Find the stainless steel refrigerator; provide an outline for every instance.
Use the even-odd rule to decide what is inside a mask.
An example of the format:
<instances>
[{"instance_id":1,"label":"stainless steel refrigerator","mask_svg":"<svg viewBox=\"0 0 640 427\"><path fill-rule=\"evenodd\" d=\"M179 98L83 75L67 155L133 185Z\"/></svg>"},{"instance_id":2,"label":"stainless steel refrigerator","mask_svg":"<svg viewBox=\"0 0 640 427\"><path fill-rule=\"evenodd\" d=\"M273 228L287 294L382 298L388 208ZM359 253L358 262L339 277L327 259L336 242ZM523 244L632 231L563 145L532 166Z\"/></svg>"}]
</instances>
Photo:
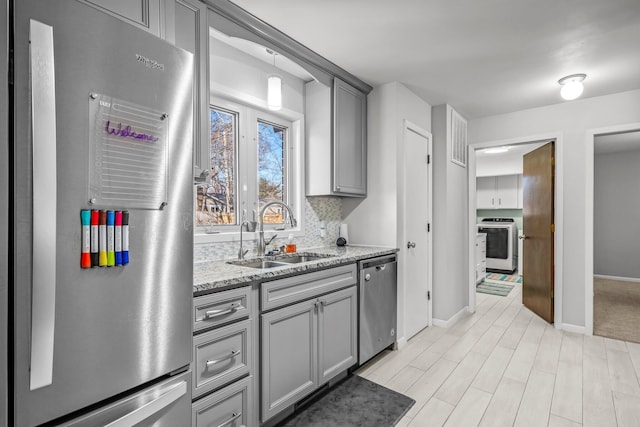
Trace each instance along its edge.
<instances>
[{"instance_id":1,"label":"stainless steel refrigerator","mask_svg":"<svg viewBox=\"0 0 640 427\"><path fill-rule=\"evenodd\" d=\"M189 427L191 408L190 362L191 358L192 254L192 95L193 55L78 0L14 0L12 17L13 77L10 106L8 243L9 355L9 422L16 426L52 425ZM115 223L97 221L102 212L115 212Z\"/></svg>"}]
</instances>

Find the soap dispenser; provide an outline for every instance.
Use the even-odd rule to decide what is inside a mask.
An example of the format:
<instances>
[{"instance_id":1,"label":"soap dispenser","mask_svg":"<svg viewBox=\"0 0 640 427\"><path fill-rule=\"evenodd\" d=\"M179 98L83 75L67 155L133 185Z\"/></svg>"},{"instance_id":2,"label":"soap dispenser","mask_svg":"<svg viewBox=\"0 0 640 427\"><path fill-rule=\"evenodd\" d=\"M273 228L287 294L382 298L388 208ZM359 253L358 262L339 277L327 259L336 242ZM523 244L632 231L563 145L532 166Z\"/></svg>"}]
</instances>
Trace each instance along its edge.
<instances>
[{"instance_id":1,"label":"soap dispenser","mask_svg":"<svg viewBox=\"0 0 640 427\"><path fill-rule=\"evenodd\" d=\"M293 234L289 234L285 247L285 253L295 253L297 248L293 238Z\"/></svg>"}]
</instances>

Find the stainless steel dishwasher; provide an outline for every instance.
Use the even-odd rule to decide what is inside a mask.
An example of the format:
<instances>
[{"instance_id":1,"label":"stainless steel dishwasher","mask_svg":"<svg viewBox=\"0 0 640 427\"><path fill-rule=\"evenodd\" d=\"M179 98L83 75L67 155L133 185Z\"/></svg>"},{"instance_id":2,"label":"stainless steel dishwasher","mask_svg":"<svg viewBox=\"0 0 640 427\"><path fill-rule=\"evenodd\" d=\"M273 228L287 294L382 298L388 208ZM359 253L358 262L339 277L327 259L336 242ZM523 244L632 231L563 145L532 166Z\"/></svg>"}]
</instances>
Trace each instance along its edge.
<instances>
[{"instance_id":1,"label":"stainless steel dishwasher","mask_svg":"<svg viewBox=\"0 0 640 427\"><path fill-rule=\"evenodd\" d=\"M397 256L394 254L358 261L359 280L359 364L362 364L396 341L397 297Z\"/></svg>"}]
</instances>

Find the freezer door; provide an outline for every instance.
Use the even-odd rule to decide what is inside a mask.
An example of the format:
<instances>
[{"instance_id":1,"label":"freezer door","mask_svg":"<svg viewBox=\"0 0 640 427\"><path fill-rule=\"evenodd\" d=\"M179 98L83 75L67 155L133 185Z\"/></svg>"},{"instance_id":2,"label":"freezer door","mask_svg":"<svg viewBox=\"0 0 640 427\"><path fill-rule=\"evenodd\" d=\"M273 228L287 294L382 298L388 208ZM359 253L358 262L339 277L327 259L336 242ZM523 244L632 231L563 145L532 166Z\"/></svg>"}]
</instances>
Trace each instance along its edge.
<instances>
[{"instance_id":1,"label":"freezer door","mask_svg":"<svg viewBox=\"0 0 640 427\"><path fill-rule=\"evenodd\" d=\"M31 426L54 420L112 398L186 367L191 361L191 319L193 271L192 180L192 55L77 0L23 0L14 2L15 27L13 172L13 266L13 384L15 425ZM133 190L167 188L161 192L166 206L140 209L139 200L111 202L106 198L90 204L91 181L103 164L95 164L91 149L96 133L117 129L117 124L98 124L91 105L114 98L126 105L142 106L145 110L162 112L167 138L163 158L168 167L155 186L144 160L145 147L137 145L122 160L140 177ZM129 210L129 265L116 267L81 268L82 236L80 210L93 209ZM126 120L135 121L137 112L130 109ZM146 138L131 143L150 143ZM110 183L117 187L117 177Z\"/></svg>"},{"instance_id":2,"label":"freezer door","mask_svg":"<svg viewBox=\"0 0 640 427\"><path fill-rule=\"evenodd\" d=\"M110 404L77 419L61 424L60 427L93 427L97 426L116 427L142 426L155 427L165 427L188 426L191 415L191 396L189 392L191 388L191 371L185 373L138 392L114 403Z\"/></svg>"}]
</instances>

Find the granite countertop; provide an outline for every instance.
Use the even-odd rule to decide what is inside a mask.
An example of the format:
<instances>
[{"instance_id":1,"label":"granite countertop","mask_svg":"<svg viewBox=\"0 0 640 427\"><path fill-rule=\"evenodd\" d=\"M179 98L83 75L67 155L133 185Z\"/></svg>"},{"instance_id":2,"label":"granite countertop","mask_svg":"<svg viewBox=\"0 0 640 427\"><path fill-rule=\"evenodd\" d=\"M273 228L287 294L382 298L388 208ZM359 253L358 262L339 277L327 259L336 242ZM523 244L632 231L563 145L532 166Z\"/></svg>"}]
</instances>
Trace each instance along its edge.
<instances>
[{"instance_id":1,"label":"granite countertop","mask_svg":"<svg viewBox=\"0 0 640 427\"><path fill-rule=\"evenodd\" d=\"M195 296L250 284L257 281L268 280L295 273L302 273L318 269L342 265L369 258L391 254L398 252L398 248L367 246L350 245L343 247L332 246L328 247L306 248L295 255L314 254L322 254L328 257L312 261L264 269L245 267L226 263L234 260L203 261L194 264L194 277L193 292Z\"/></svg>"}]
</instances>

